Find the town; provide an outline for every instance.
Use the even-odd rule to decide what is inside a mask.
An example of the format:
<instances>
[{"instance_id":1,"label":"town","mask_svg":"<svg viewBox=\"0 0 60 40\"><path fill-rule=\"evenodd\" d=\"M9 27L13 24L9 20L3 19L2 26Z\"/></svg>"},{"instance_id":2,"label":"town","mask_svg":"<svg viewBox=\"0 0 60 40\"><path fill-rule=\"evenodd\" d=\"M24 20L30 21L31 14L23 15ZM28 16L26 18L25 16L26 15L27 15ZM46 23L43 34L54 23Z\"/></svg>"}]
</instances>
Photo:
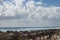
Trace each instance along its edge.
<instances>
[{"instance_id":1,"label":"town","mask_svg":"<svg viewBox=\"0 0 60 40\"><path fill-rule=\"evenodd\" d=\"M49 29L47 30L36 30L32 31L34 30L30 31L5 31L7 32L0 31L0 40L60 40L60 29Z\"/></svg>"}]
</instances>

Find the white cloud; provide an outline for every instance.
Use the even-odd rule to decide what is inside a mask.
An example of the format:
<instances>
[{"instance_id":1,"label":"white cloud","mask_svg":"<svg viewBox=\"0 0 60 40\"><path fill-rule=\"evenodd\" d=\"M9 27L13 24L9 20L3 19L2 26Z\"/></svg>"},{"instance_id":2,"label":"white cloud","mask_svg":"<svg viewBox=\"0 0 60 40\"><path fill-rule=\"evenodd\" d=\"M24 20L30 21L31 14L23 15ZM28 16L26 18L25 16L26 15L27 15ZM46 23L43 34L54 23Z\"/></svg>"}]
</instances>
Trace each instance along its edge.
<instances>
[{"instance_id":1,"label":"white cloud","mask_svg":"<svg viewBox=\"0 0 60 40\"><path fill-rule=\"evenodd\" d=\"M28 1L26 4L27 7L31 8L35 7L35 2L33 1Z\"/></svg>"},{"instance_id":2,"label":"white cloud","mask_svg":"<svg viewBox=\"0 0 60 40\"><path fill-rule=\"evenodd\" d=\"M35 3L38 5L42 5L44 3L40 2Z\"/></svg>"},{"instance_id":3,"label":"white cloud","mask_svg":"<svg viewBox=\"0 0 60 40\"><path fill-rule=\"evenodd\" d=\"M25 0L14 0L12 2L9 3L9 2L6 3L5 1L2 0L1 2L5 5L0 5L0 16L4 17L3 16L7 16L8 17L8 16L13 16L16 17L17 14L20 16L18 18L20 18L20 19L14 19L14 20L17 20L15 23L13 20L11 20L11 24L13 24L13 26L15 25L15 26L50 26L50 25L59 25L60 23L57 22L56 20L60 19L60 7L55 7L55 6L52 6L52 7L44 7L44 6L41 6L41 5L43 5L43 2L35 2L33 0L30 0L30 1L26 2L25 7L23 2L25 2ZM10 22L6 23L5 20L7 21L8 19L3 20L4 22L2 24L5 24L3 25L4 27L5 25L8 26L10 24ZM35 4L40 5L40 6L36 6ZM14 2L14 4L11 3ZM16 24L16 22L19 24ZM20 21L18 22L18 20ZM11 18L9 19L10 20ZM21 21L21 20L23 20ZM15 4L15 5L14 4ZM1 20L1 19L0 20ZM12 21L13 21L13 22ZM60 21L59 21L60 22ZM55 23L56 22L56 23ZM20 25L21 24L21 25Z\"/></svg>"}]
</instances>

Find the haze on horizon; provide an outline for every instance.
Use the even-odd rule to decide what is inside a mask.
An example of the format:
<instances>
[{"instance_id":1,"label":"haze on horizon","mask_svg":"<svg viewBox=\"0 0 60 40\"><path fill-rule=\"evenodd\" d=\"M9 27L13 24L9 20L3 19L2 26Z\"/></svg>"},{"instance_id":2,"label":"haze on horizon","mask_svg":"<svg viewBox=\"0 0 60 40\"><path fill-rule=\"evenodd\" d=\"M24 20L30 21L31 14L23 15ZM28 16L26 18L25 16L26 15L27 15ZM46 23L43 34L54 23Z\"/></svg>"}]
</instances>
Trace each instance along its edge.
<instances>
[{"instance_id":1,"label":"haze on horizon","mask_svg":"<svg viewBox=\"0 0 60 40\"><path fill-rule=\"evenodd\" d=\"M48 27L53 26L60 26L60 0L0 0L0 27L39 27L50 26Z\"/></svg>"}]
</instances>

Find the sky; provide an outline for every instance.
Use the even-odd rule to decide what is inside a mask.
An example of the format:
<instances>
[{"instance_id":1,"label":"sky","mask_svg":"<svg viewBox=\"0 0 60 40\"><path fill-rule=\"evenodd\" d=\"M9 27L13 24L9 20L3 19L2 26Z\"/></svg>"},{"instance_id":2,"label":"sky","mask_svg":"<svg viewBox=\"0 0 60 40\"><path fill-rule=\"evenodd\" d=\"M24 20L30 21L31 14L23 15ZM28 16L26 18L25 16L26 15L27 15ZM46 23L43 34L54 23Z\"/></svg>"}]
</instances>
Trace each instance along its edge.
<instances>
[{"instance_id":1,"label":"sky","mask_svg":"<svg viewBox=\"0 0 60 40\"><path fill-rule=\"evenodd\" d=\"M60 26L60 0L0 0L0 27L49 27L56 26Z\"/></svg>"}]
</instances>

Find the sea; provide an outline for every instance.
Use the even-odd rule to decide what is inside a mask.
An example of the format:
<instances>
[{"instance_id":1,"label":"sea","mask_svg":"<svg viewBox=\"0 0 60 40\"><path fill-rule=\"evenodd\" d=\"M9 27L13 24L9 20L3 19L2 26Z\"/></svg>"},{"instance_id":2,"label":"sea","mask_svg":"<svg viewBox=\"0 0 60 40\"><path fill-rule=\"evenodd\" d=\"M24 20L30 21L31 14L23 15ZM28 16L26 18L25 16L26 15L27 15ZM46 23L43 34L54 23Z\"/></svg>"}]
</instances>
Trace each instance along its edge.
<instances>
[{"instance_id":1,"label":"sea","mask_svg":"<svg viewBox=\"0 0 60 40\"><path fill-rule=\"evenodd\" d=\"M5 31L3 32L10 31L26 31L37 30L43 30L54 29L60 29L60 27L0 27L0 31Z\"/></svg>"}]
</instances>

